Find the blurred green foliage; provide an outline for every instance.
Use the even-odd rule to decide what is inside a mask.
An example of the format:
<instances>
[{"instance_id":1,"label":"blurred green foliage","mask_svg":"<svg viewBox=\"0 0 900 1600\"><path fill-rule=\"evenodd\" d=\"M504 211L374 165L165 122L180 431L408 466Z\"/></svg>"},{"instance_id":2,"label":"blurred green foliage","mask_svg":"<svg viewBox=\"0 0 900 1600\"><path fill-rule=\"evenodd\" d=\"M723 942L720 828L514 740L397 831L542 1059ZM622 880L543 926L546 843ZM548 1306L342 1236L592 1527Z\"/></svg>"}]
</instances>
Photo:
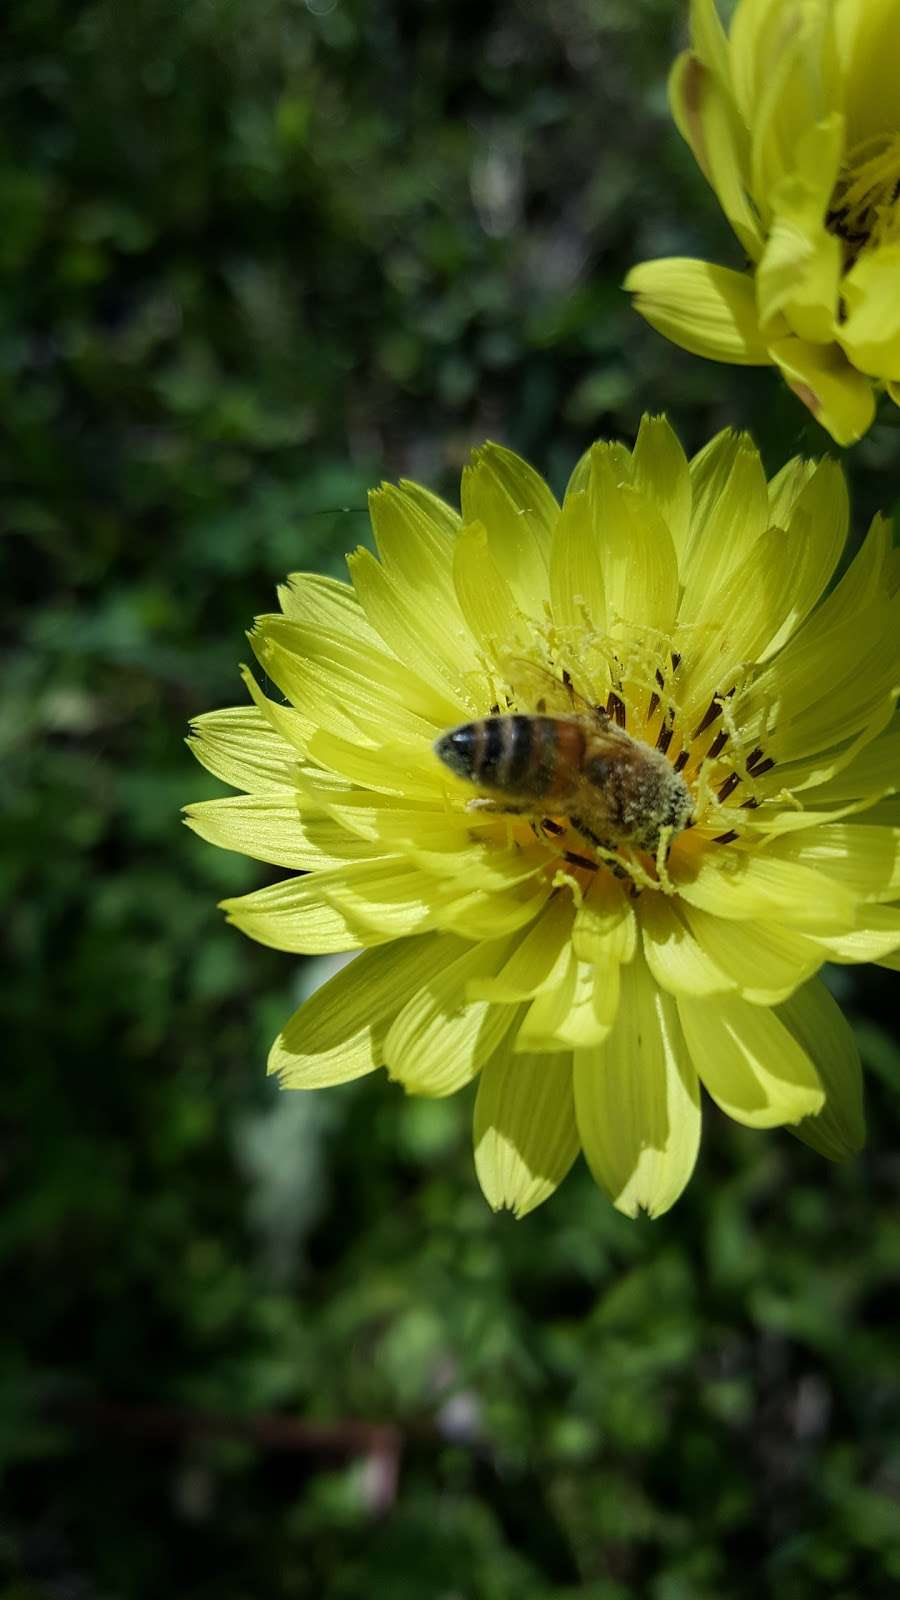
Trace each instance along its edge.
<instances>
[{"instance_id":1,"label":"blurred green foliage","mask_svg":"<svg viewBox=\"0 0 900 1600\"><path fill-rule=\"evenodd\" d=\"M526 1224L489 1214L474 1184L466 1102L407 1103L380 1078L320 1096L278 1095L262 1074L267 1042L314 974L223 927L214 901L263 881L264 869L200 845L176 820L180 803L217 792L180 744L188 715L236 699L244 629L288 568L340 570L343 550L365 537L364 488L401 471L451 491L468 446L492 434L523 450L558 483L594 434L633 435L642 409L668 407L691 447L727 420L753 427L773 467L796 449L828 446L772 376L694 362L633 318L618 285L632 260L677 250L737 260L722 220L666 116L664 78L683 25L676 0L191 0L12 0L1 80L0 372L5 674L0 712L6 817L1 859L12 970L3 992L7 1061L3 1142L0 1568L3 1600L184 1600L388 1596L403 1600L718 1600L882 1597L900 1589L900 1072L894 979L883 973L837 974L869 1066L871 1146L850 1168L830 1169L786 1135L752 1136L710 1114L699 1173L677 1211L656 1224L625 1222L579 1172ZM896 498L897 434L877 428L852 459L858 517Z\"/></svg>"}]
</instances>

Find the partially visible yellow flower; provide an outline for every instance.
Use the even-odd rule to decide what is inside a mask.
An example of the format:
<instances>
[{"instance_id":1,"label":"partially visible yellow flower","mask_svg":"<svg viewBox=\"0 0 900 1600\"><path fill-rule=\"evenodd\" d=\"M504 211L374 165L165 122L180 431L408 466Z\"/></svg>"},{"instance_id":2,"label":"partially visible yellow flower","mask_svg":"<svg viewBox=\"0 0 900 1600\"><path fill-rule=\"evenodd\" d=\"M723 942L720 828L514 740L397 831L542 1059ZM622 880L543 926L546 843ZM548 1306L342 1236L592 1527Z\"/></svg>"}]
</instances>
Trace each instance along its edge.
<instances>
[{"instance_id":1,"label":"partially visible yellow flower","mask_svg":"<svg viewBox=\"0 0 900 1600\"><path fill-rule=\"evenodd\" d=\"M739 0L726 37L713 0L691 0L692 47L676 60L669 84L673 115L750 261L744 273L684 257L647 262L633 269L625 282L643 316L667 337L694 353L730 363L777 365L788 384L840 444L851 444L869 428L880 388L900 404L900 0Z\"/></svg>"},{"instance_id":2,"label":"partially visible yellow flower","mask_svg":"<svg viewBox=\"0 0 900 1600\"><path fill-rule=\"evenodd\" d=\"M351 585L309 574L293 575L279 593L281 612L258 619L251 642L276 699L244 672L252 704L198 717L191 742L200 762L242 794L188 807L188 824L209 841L290 870L284 880L224 903L230 921L258 941L294 953L362 952L292 1016L272 1049L270 1067L288 1088L333 1086L382 1066L411 1092L442 1097L479 1077L474 1119L477 1173L489 1202L524 1214L553 1192L582 1148L596 1178L622 1212L665 1212L689 1180L700 1140L701 1084L724 1112L754 1129L786 1124L823 1154L840 1159L863 1141L860 1068L850 1029L816 973L824 961L897 963L900 932L900 723L894 717L900 677L900 575L887 524L879 518L840 582L826 595L845 543L849 506L837 465L793 460L769 484L749 439L725 431L689 463L665 419L644 419L635 449L600 442L578 463L561 509L541 477L507 449L486 444L462 476L462 516L415 483L384 487L370 497L377 556L362 548L349 558ZM567 697L570 688L628 732L690 804L652 847L614 833L604 841L549 796L518 815L502 814L437 757L449 732L475 720L541 712L544 695Z\"/></svg>"}]
</instances>

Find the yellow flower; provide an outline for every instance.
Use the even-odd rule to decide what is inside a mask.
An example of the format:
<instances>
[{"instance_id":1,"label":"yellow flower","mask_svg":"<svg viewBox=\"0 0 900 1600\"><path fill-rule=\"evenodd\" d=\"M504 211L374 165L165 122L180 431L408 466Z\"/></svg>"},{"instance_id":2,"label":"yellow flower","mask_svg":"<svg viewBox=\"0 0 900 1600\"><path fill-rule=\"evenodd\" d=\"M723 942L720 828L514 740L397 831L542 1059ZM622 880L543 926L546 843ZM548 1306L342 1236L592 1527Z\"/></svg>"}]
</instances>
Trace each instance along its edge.
<instances>
[{"instance_id":1,"label":"yellow flower","mask_svg":"<svg viewBox=\"0 0 900 1600\"><path fill-rule=\"evenodd\" d=\"M582 1148L597 1180L624 1213L666 1211L688 1181L699 1145L702 1085L722 1110L752 1128L791 1124L802 1139L834 1159L858 1149L863 1137L859 1062L848 1025L815 973L823 962L891 961L900 940L900 724L893 719L900 678L900 568L880 517L838 585L823 599L844 547L849 512L842 473L833 462L792 461L769 484L749 438L723 432L689 463L665 419L644 419L635 449L598 442L577 465L561 510L542 478L509 450L486 444L462 475L462 517L417 484L383 487L370 497L377 556L362 548L349 558L352 585L301 573L280 590L281 613L259 618L251 639L262 669L286 700L271 698L245 673L253 705L202 715L192 727L198 760L243 794L188 807L188 824L209 841L292 870L291 877L224 903L234 925L266 945L297 953L361 952L290 1018L272 1050L270 1068L288 1088L333 1086L382 1066L412 1093L445 1096L479 1076L474 1122L477 1173L490 1204L525 1213L553 1192ZM480 791L466 774L491 740L508 734L510 714L563 720L608 766L547 762L522 811L508 814L516 784ZM647 792L631 780L652 769Z\"/></svg>"},{"instance_id":2,"label":"yellow flower","mask_svg":"<svg viewBox=\"0 0 900 1600\"><path fill-rule=\"evenodd\" d=\"M624 286L634 294L636 307L654 327L689 351L718 360L751 365L776 364L787 382L838 442L846 445L860 438L873 420L877 390L884 388L900 404L900 0L739 0L727 37L712 0L691 0L692 48L676 59L669 84L673 114L749 260L744 273L683 257L646 262L631 271Z\"/></svg>"}]
</instances>

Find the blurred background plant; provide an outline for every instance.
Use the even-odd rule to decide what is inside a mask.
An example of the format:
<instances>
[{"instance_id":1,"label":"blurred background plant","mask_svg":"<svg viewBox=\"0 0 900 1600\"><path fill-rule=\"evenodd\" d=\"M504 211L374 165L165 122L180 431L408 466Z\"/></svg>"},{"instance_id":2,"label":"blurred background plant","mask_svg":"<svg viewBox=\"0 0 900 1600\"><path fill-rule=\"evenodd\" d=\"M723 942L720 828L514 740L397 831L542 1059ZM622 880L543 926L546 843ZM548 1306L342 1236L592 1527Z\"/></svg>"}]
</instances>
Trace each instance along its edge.
<instances>
[{"instance_id":1,"label":"blurred background plant","mask_svg":"<svg viewBox=\"0 0 900 1600\"><path fill-rule=\"evenodd\" d=\"M670 252L728 257L730 235L667 116L664 77L685 25L678 0L192 0L13 0L0 79L0 369L5 671L0 717L7 819L1 852L12 968L3 992L7 1046L0 1246L6 1283L0 1345L0 1593L4 1600L240 1600L391 1595L399 1600L731 1600L765 1593L858 1600L900 1587L900 1068L893 975L837 973L869 1070L870 1147L850 1168L832 1169L786 1135L755 1136L710 1113L699 1173L676 1211L656 1224L625 1222L580 1171L526 1224L488 1213L473 1178L466 1101L407 1102L380 1078L318 1096L280 1095L262 1073L268 1039L319 971L249 943L223 925L214 901L264 881L266 869L205 847L178 825L179 804L218 793L180 743L189 715L238 700L243 631L289 568L341 572L343 551L366 537L365 487L405 472L451 494L469 446L492 435L523 451L557 486L592 436L634 436L642 409L667 409L693 449L725 422L752 427L773 469L792 453L833 448L768 372L727 372L678 352L635 318L618 286L632 261ZM897 498L898 433L877 427L850 459L856 525Z\"/></svg>"}]
</instances>

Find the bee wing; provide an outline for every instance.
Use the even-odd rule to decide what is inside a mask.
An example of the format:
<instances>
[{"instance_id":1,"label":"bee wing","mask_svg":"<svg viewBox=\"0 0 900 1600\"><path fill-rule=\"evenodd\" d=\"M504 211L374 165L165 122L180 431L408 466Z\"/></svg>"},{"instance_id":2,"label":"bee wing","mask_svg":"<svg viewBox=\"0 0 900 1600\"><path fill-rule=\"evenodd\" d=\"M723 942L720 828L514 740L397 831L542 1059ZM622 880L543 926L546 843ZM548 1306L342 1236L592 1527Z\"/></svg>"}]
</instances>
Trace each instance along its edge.
<instances>
[{"instance_id":1,"label":"bee wing","mask_svg":"<svg viewBox=\"0 0 900 1600\"><path fill-rule=\"evenodd\" d=\"M499 663L514 699L520 707L533 713L564 717L584 717L597 727L607 727L609 720L605 710L591 704L576 690L568 673L563 668L559 677L549 669L530 659L507 655Z\"/></svg>"}]
</instances>

